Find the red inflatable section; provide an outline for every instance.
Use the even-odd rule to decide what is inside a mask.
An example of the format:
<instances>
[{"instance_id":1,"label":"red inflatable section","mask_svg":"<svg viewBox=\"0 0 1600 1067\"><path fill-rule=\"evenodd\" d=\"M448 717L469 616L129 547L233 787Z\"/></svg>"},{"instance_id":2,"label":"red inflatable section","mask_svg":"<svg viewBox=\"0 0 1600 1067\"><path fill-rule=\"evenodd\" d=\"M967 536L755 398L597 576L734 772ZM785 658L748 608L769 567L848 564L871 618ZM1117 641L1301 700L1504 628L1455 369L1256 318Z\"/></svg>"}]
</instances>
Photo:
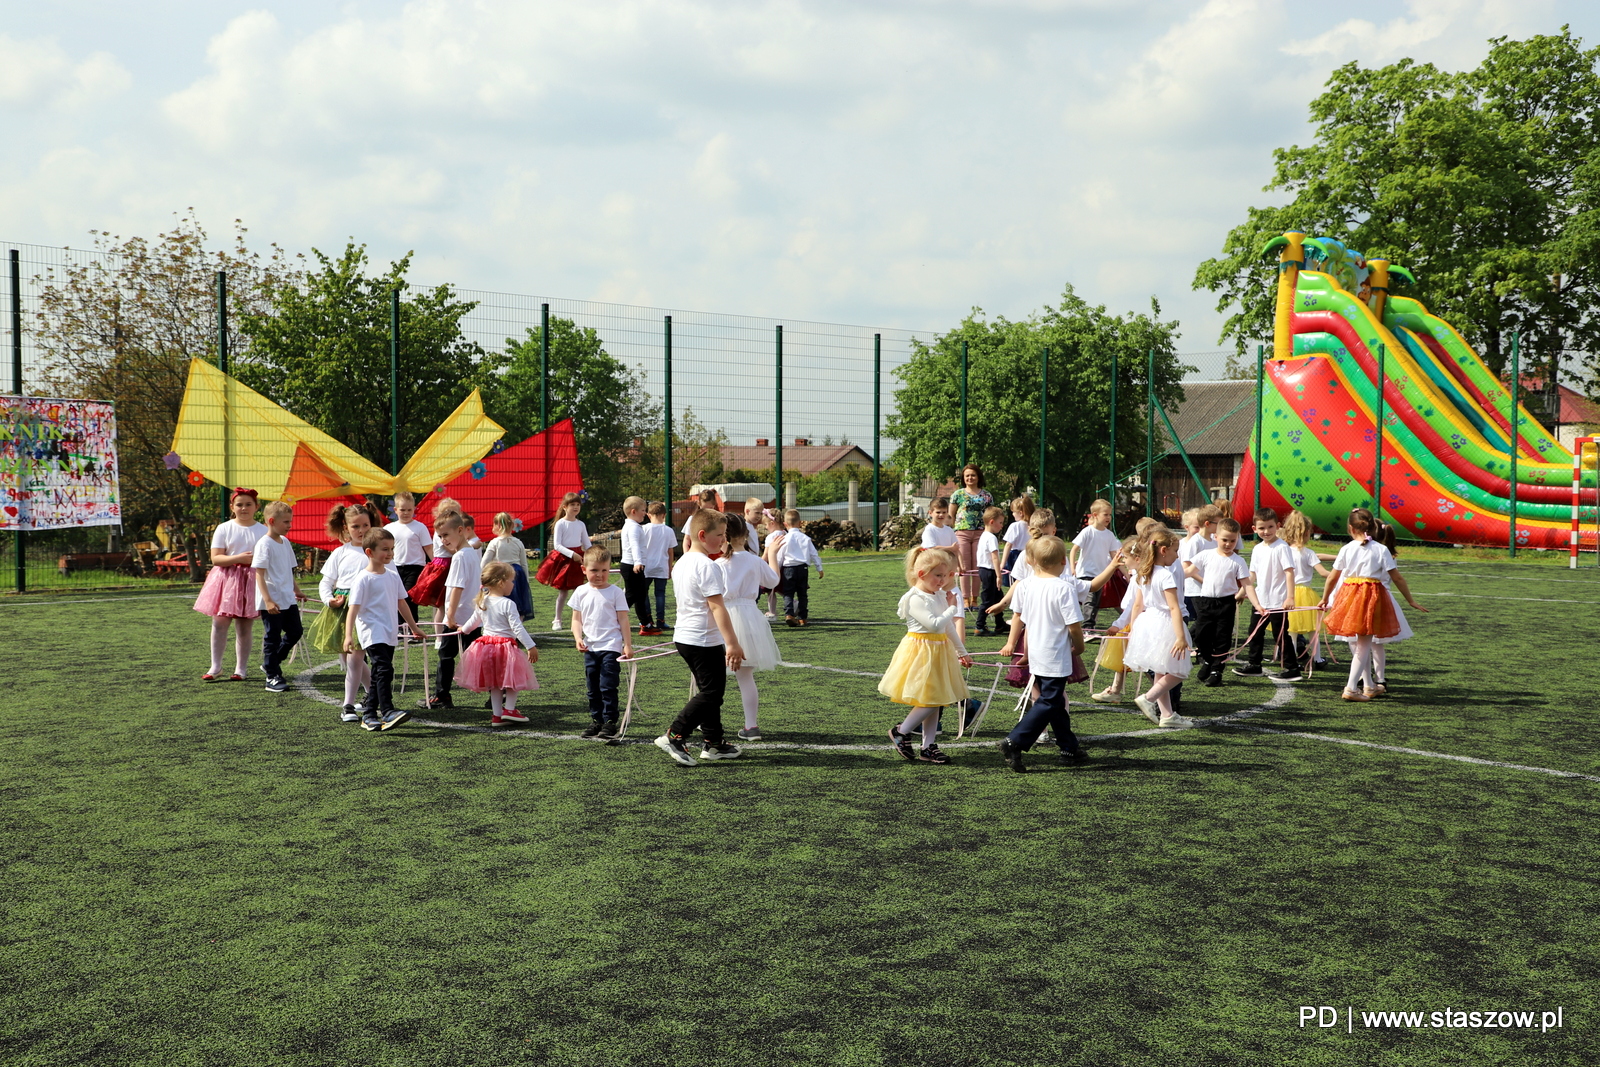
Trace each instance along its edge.
<instances>
[{"instance_id":1,"label":"red inflatable section","mask_svg":"<svg viewBox=\"0 0 1600 1067\"><path fill-rule=\"evenodd\" d=\"M580 492L584 489L571 419L565 419L520 443L487 457L462 474L418 501L417 518L431 526L432 508L440 497L451 497L475 520L478 537L486 540L494 536L491 524L496 513L507 512L528 528L555 518L561 498L568 492Z\"/></svg>"}]
</instances>

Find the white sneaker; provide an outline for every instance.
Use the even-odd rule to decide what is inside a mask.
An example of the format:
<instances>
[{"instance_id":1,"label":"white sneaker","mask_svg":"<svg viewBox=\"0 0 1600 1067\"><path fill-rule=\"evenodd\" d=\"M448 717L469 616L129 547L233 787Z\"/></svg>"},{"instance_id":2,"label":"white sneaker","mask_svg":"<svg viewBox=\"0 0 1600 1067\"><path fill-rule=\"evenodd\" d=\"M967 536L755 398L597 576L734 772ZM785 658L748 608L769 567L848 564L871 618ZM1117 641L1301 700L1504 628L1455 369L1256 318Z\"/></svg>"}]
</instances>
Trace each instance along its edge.
<instances>
[{"instance_id":1,"label":"white sneaker","mask_svg":"<svg viewBox=\"0 0 1600 1067\"><path fill-rule=\"evenodd\" d=\"M1160 719L1158 723L1159 727L1188 727L1193 725L1193 721L1180 715L1174 714Z\"/></svg>"},{"instance_id":2,"label":"white sneaker","mask_svg":"<svg viewBox=\"0 0 1600 1067\"><path fill-rule=\"evenodd\" d=\"M1143 694L1134 696L1134 702L1141 712L1153 723L1160 725L1162 721L1159 706L1146 698Z\"/></svg>"},{"instance_id":3,"label":"white sneaker","mask_svg":"<svg viewBox=\"0 0 1600 1067\"><path fill-rule=\"evenodd\" d=\"M564 628L559 618L552 620L550 628L552 632L556 632L560 631Z\"/></svg>"},{"instance_id":4,"label":"white sneaker","mask_svg":"<svg viewBox=\"0 0 1600 1067\"><path fill-rule=\"evenodd\" d=\"M1097 702L1110 703L1121 703L1123 699L1123 692L1108 687L1108 688L1097 693L1092 694L1092 699Z\"/></svg>"}]
</instances>

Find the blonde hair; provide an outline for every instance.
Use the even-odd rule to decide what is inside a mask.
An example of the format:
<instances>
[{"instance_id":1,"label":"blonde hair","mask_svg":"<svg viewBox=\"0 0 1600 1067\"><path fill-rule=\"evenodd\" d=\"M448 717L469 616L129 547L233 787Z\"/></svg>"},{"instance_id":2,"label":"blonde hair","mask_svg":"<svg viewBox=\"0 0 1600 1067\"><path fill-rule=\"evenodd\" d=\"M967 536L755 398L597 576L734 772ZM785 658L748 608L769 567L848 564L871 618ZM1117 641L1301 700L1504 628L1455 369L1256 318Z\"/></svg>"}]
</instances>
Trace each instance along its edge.
<instances>
[{"instance_id":1,"label":"blonde hair","mask_svg":"<svg viewBox=\"0 0 1600 1067\"><path fill-rule=\"evenodd\" d=\"M1137 570L1142 581L1148 583L1155 568L1160 549L1171 546L1176 546L1180 540L1175 533L1163 526L1150 530L1144 539L1145 555L1139 560Z\"/></svg>"},{"instance_id":2,"label":"blonde hair","mask_svg":"<svg viewBox=\"0 0 1600 1067\"><path fill-rule=\"evenodd\" d=\"M1046 535L1043 531L1046 526L1056 525L1056 519L1053 510L1048 508L1038 508L1033 512L1028 521L1029 539L1035 539Z\"/></svg>"},{"instance_id":3,"label":"blonde hair","mask_svg":"<svg viewBox=\"0 0 1600 1067\"><path fill-rule=\"evenodd\" d=\"M1109 514L1114 514L1112 505L1108 500L1096 498L1089 506L1088 511L1090 515L1101 512Z\"/></svg>"},{"instance_id":4,"label":"blonde hair","mask_svg":"<svg viewBox=\"0 0 1600 1067\"><path fill-rule=\"evenodd\" d=\"M459 513L449 514L437 520L435 524L435 532L441 535L447 534L467 527L466 521Z\"/></svg>"},{"instance_id":5,"label":"blonde hair","mask_svg":"<svg viewBox=\"0 0 1600 1067\"><path fill-rule=\"evenodd\" d=\"M265 507L264 514L269 520L283 514L292 514L292 506L288 503L278 500L270 501Z\"/></svg>"},{"instance_id":6,"label":"blonde hair","mask_svg":"<svg viewBox=\"0 0 1600 1067\"><path fill-rule=\"evenodd\" d=\"M796 509L785 509L782 514L785 525L791 527L799 524L801 520L800 512Z\"/></svg>"},{"instance_id":7,"label":"blonde hair","mask_svg":"<svg viewBox=\"0 0 1600 1067\"><path fill-rule=\"evenodd\" d=\"M1030 519L1035 509L1035 505L1031 496L1023 495L1012 500L1010 506L1013 512L1021 512L1024 523Z\"/></svg>"},{"instance_id":8,"label":"blonde hair","mask_svg":"<svg viewBox=\"0 0 1600 1067\"><path fill-rule=\"evenodd\" d=\"M481 575L481 588L474 601L475 605L481 610L485 608L487 596L492 595L489 587L498 585L505 581L514 579L514 572L510 564L499 561L493 561L484 566Z\"/></svg>"},{"instance_id":9,"label":"blonde hair","mask_svg":"<svg viewBox=\"0 0 1600 1067\"><path fill-rule=\"evenodd\" d=\"M908 551L905 558L905 574L908 587L915 586L921 574L940 566L956 569L960 567L954 554L947 549L938 547L925 548L918 546Z\"/></svg>"},{"instance_id":10,"label":"blonde hair","mask_svg":"<svg viewBox=\"0 0 1600 1067\"><path fill-rule=\"evenodd\" d=\"M1280 535L1287 543L1294 547L1304 547L1310 539L1313 532L1312 524L1304 514L1297 511L1291 511L1284 519Z\"/></svg>"},{"instance_id":11,"label":"blonde hair","mask_svg":"<svg viewBox=\"0 0 1600 1067\"><path fill-rule=\"evenodd\" d=\"M632 511L645 509L646 503L643 498L636 496L629 496L624 501L622 506L625 514Z\"/></svg>"},{"instance_id":12,"label":"blonde hair","mask_svg":"<svg viewBox=\"0 0 1600 1067\"><path fill-rule=\"evenodd\" d=\"M506 536L511 536L515 533L514 518L509 512L502 511L497 513L493 520L493 527L496 532Z\"/></svg>"},{"instance_id":13,"label":"blonde hair","mask_svg":"<svg viewBox=\"0 0 1600 1067\"><path fill-rule=\"evenodd\" d=\"M436 525L441 518L450 515L461 515L463 511L460 504L454 498L442 497L434 505L433 514Z\"/></svg>"},{"instance_id":14,"label":"blonde hair","mask_svg":"<svg viewBox=\"0 0 1600 1067\"><path fill-rule=\"evenodd\" d=\"M1193 507L1183 511L1180 521L1182 525L1186 528L1193 525L1203 525L1204 521L1202 517L1202 509L1198 507Z\"/></svg>"},{"instance_id":15,"label":"blonde hair","mask_svg":"<svg viewBox=\"0 0 1600 1067\"><path fill-rule=\"evenodd\" d=\"M1045 535L1029 541L1025 549L1025 556L1030 566L1042 569L1052 569L1064 566L1067 558L1067 549L1064 541L1053 535Z\"/></svg>"},{"instance_id":16,"label":"blonde hair","mask_svg":"<svg viewBox=\"0 0 1600 1067\"><path fill-rule=\"evenodd\" d=\"M1143 557L1143 545L1140 539L1136 536L1124 540L1121 550L1131 570L1136 568L1139 560Z\"/></svg>"},{"instance_id":17,"label":"blonde hair","mask_svg":"<svg viewBox=\"0 0 1600 1067\"><path fill-rule=\"evenodd\" d=\"M603 564L609 567L612 560L611 552L604 545L593 544L584 552L583 561L586 566L598 564Z\"/></svg>"},{"instance_id":18,"label":"blonde hair","mask_svg":"<svg viewBox=\"0 0 1600 1067\"><path fill-rule=\"evenodd\" d=\"M745 504L746 511L753 506L759 509L764 509L764 503L759 497L751 496L746 499Z\"/></svg>"},{"instance_id":19,"label":"blonde hair","mask_svg":"<svg viewBox=\"0 0 1600 1067\"><path fill-rule=\"evenodd\" d=\"M1164 524L1152 517L1147 516L1139 519L1135 525L1135 535L1142 538L1154 527L1160 527L1164 528Z\"/></svg>"},{"instance_id":20,"label":"blonde hair","mask_svg":"<svg viewBox=\"0 0 1600 1067\"><path fill-rule=\"evenodd\" d=\"M395 493L391 499L391 503L397 506L402 502L415 506L415 496L409 491L402 490Z\"/></svg>"},{"instance_id":21,"label":"blonde hair","mask_svg":"<svg viewBox=\"0 0 1600 1067\"><path fill-rule=\"evenodd\" d=\"M983 516L983 520L986 525L996 519L1004 519L1007 513L999 507L992 506L984 510Z\"/></svg>"}]
</instances>

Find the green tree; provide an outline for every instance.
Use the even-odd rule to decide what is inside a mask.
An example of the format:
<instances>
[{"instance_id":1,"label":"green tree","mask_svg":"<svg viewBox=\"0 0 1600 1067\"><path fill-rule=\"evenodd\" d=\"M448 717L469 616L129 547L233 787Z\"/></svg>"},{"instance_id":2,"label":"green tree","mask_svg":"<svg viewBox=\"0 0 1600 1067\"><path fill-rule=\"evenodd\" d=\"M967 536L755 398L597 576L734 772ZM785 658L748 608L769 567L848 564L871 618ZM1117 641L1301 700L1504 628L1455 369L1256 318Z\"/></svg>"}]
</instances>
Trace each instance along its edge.
<instances>
[{"instance_id":1,"label":"green tree","mask_svg":"<svg viewBox=\"0 0 1600 1067\"><path fill-rule=\"evenodd\" d=\"M392 291L408 294L409 253L381 275L368 276L365 247L351 243L337 261L313 249L318 267L296 283L278 285L271 291L271 308L241 316L241 328L251 344L236 373L241 380L375 463L396 462L391 454L390 311ZM399 319L399 463L403 463L474 388L486 385L499 360L462 336L461 321L477 304L457 299L450 285L402 296Z\"/></svg>"},{"instance_id":2,"label":"green tree","mask_svg":"<svg viewBox=\"0 0 1600 1067\"><path fill-rule=\"evenodd\" d=\"M623 498L623 476L636 440L640 442L661 426L660 406L644 390L644 376L607 352L597 331L564 318L550 319L548 416L550 424L571 417L585 486L590 491L592 514L618 506ZM540 328L529 328L523 340L506 339L506 362L485 391L486 411L506 429L506 442L513 445L540 430Z\"/></svg>"},{"instance_id":3,"label":"green tree","mask_svg":"<svg viewBox=\"0 0 1600 1067\"><path fill-rule=\"evenodd\" d=\"M673 500L687 499L690 485L723 481L722 450L729 444L724 430L707 428L688 407L673 417ZM637 495L648 500L660 499L664 483L664 431L659 427L642 439L640 447L631 451L622 479L621 492L625 495Z\"/></svg>"},{"instance_id":4,"label":"green tree","mask_svg":"<svg viewBox=\"0 0 1600 1067\"><path fill-rule=\"evenodd\" d=\"M894 371L903 383L896 391L896 413L888 419L884 434L901 442L892 460L910 477L953 478L959 465L959 361L962 341L968 344L968 459L984 468L989 490L998 500L1036 482L1040 456L1040 355L1048 345L1048 415L1044 446L1044 501L1078 514L1105 484L1110 459L1109 424L1112 356L1116 355L1118 386L1118 469L1124 471L1144 459L1144 400L1149 351L1155 351L1155 391L1168 410L1184 399L1179 381L1190 368L1179 363L1174 351L1175 322L1162 322L1154 300L1151 314L1110 315L1103 306L1089 306L1068 285L1058 306L1046 308L1025 321L986 320L980 308L930 345L914 340L912 359Z\"/></svg>"},{"instance_id":5,"label":"green tree","mask_svg":"<svg viewBox=\"0 0 1600 1067\"><path fill-rule=\"evenodd\" d=\"M192 358L217 362L215 273L227 273L230 310L235 315L266 310L273 290L297 283L299 265L274 244L266 256L248 250L245 228L236 222L229 249L206 251L207 234L190 211L171 230L152 239L116 237L92 230L97 255L35 279L41 290L35 332L47 369L44 385L57 395L112 401L116 406L124 527L132 531L151 530L159 519L171 519L195 532L220 520L217 487L191 487L182 471L168 470L162 460L171 447ZM248 356L247 339L235 339L234 355Z\"/></svg>"},{"instance_id":6,"label":"green tree","mask_svg":"<svg viewBox=\"0 0 1600 1067\"><path fill-rule=\"evenodd\" d=\"M1219 293L1218 310L1230 313L1222 332L1242 356L1248 343L1271 341L1276 271L1258 256L1265 241L1292 228L1336 237L1372 258L1385 257L1414 271L1419 283L1413 295L1456 326L1497 373L1507 362L1511 330L1520 332L1522 352L1555 371L1562 348L1594 350L1600 335L1600 120L1593 103L1600 98L1599 49L1586 49L1564 26L1560 34L1517 41L1496 37L1484 62L1474 71L1451 73L1407 59L1376 70L1352 62L1335 70L1309 109L1317 130L1311 145L1274 150L1275 171L1265 190L1289 192L1294 198L1283 207L1252 207L1224 241L1222 256L1199 264L1193 286Z\"/></svg>"}]
</instances>

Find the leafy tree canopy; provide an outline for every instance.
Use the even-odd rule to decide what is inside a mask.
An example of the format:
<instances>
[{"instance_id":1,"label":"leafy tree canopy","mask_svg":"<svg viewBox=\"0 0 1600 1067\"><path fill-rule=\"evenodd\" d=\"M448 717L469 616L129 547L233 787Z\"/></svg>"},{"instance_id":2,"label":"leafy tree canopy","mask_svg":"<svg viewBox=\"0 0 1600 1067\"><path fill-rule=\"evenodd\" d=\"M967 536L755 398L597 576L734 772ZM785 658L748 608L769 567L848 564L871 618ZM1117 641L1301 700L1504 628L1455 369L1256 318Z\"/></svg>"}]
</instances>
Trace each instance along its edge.
<instances>
[{"instance_id":1,"label":"leafy tree canopy","mask_svg":"<svg viewBox=\"0 0 1600 1067\"><path fill-rule=\"evenodd\" d=\"M390 295L395 289L406 295L410 252L382 275L368 276L365 247L350 243L337 261L313 249L318 266L301 279L272 288L270 309L242 314L239 324L250 345L236 372L242 381L374 462L395 464L390 438ZM401 298L399 320L399 463L403 463L474 388L486 385L499 360L462 336L461 321L476 303L457 299L451 286L445 285Z\"/></svg>"},{"instance_id":2,"label":"leafy tree canopy","mask_svg":"<svg viewBox=\"0 0 1600 1067\"><path fill-rule=\"evenodd\" d=\"M1312 144L1274 150L1275 170L1265 191L1287 191L1294 199L1280 207L1252 207L1224 241L1223 255L1200 264L1193 285L1219 293L1218 310L1230 313L1221 335L1243 354L1248 342L1270 343L1276 271L1258 255L1266 240L1291 229L1334 236L1371 258L1387 258L1414 271L1419 283L1413 295L1456 326L1498 373L1508 360L1511 330L1518 330L1526 365L1542 359L1553 368L1562 348L1594 351L1600 333L1600 76L1595 71L1600 49L1587 49L1564 26L1560 34L1523 40L1492 39L1489 55L1476 70L1453 73L1407 59L1375 70L1352 62L1335 70L1309 110L1317 128Z\"/></svg>"},{"instance_id":3,"label":"leafy tree canopy","mask_svg":"<svg viewBox=\"0 0 1600 1067\"><path fill-rule=\"evenodd\" d=\"M1040 356L1048 348L1048 417L1045 427L1043 500L1076 515L1105 486L1110 460L1109 423L1113 355L1118 365L1118 467L1122 472L1143 461L1145 448L1145 398L1149 352L1154 351L1155 393L1169 411L1184 398L1179 381L1190 368L1180 364L1174 351L1175 322L1161 322L1155 301L1150 314L1113 315L1082 300L1068 285L1058 306L1049 307L1025 321L986 320L980 308L930 345L914 340L912 359L894 371L903 383L896 393L896 413L888 418L884 434L901 442L891 461L911 477L953 478L957 473L960 429L960 352L963 341L968 345L968 459L984 469L989 490L998 500L1036 482L1040 455Z\"/></svg>"}]
</instances>

